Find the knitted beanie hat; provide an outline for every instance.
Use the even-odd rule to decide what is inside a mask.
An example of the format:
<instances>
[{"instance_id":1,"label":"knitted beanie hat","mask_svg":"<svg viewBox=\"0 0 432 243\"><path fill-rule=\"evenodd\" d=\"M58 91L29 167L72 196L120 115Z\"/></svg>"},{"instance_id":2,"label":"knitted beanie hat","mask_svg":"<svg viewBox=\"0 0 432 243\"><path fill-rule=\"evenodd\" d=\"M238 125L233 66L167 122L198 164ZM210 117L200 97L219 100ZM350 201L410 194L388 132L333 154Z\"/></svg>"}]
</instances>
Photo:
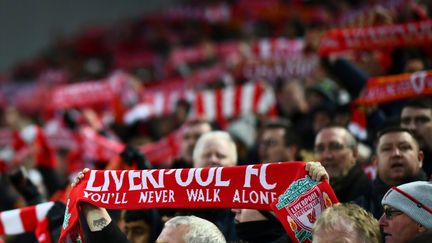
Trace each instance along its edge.
<instances>
[{"instance_id":1,"label":"knitted beanie hat","mask_svg":"<svg viewBox=\"0 0 432 243\"><path fill-rule=\"evenodd\" d=\"M430 230L432 229L432 183L424 181L418 181L414 182L403 184L397 187L392 187L385 195L382 200L382 205L388 205L403 212L415 221Z\"/></svg>"}]
</instances>

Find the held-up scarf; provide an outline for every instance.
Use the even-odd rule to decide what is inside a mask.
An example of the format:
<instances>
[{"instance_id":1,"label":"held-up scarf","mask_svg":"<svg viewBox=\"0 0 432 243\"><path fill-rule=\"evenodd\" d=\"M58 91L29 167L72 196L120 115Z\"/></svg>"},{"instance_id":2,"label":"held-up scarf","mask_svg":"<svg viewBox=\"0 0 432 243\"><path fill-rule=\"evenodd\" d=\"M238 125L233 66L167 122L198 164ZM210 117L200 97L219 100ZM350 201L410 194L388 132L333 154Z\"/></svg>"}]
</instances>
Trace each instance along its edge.
<instances>
[{"instance_id":1,"label":"held-up scarf","mask_svg":"<svg viewBox=\"0 0 432 243\"><path fill-rule=\"evenodd\" d=\"M192 104L192 112L191 117L198 117L202 116L212 121L219 121L247 114L254 113L274 115L275 104L274 91L263 84L259 82L254 82L243 85L233 86L229 86L223 89L218 89L199 92L191 89L181 91L177 90L164 92L149 93L148 96L151 97L147 102L138 104L129 110L125 115L124 120L126 124L131 124L140 120L146 120L152 117L159 117L165 115L172 114L175 109L175 105L180 99L185 99Z\"/></svg>"},{"instance_id":2,"label":"held-up scarf","mask_svg":"<svg viewBox=\"0 0 432 243\"><path fill-rule=\"evenodd\" d=\"M432 39L431 31L432 27L432 20L425 20L421 21L400 24L376 26L363 28L357 28L339 29L331 30L324 34L320 42L320 46L318 51L320 55L329 55L330 53L337 52L349 49L364 50L397 47L429 45Z\"/></svg>"},{"instance_id":3,"label":"held-up scarf","mask_svg":"<svg viewBox=\"0 0 432 243\"><path fill-rule=\"evenodd\" d=\"M68 169L70 173L78 172L76 168L83 168L82 164L86 161L110 161L120 153L124 149L125 145L118 141L109 139L99 134L94 130L88 127L82 126L79 131L74 134L62 126L54 130L42 129L38 129L38 132L43 133L45 141L41 144L39 139L33 142L37 149L35 154L37 165L43 166L51 168L56 166L57 160L55 159L53 149L58 149L65 148L73 151L67 155ZM179 155L182 132L182 128L180 128L157 141L140 146L139 149L151 163L156 165L167 161L171 161ZM22 149L14 150L10 159L0 153L0 171L4 171L8 169L11 164L18 164L22 162L22 158L29 153L29 149L23 140ZM13 135L14 131L7 129L2 129L0 132L0 145L11 147L13 150L13 142L18 136Z\"/></svg>"},{"instance_id":4,"label":"held-up scarf","mask_svg":"<svg viewBox=\"0 0 432 243\"><path fill-rule=\"evenodd\" d=\"M369 78L366 88L359 98L356 101L357 104L364 105L374 105L418 96L431 95L432 93L432 70L424 71L387 76Z\"/></svg>"},{"instance_id":5,"label":"held-up scarf","mask_svg":"<svg viewBox=\"0 0 432 243\"><path fill-rule=\"evenodd\" d=\"M76 187L71 191L67 204L62 231L59 242L65 242L69 239L75 242L83 240L79 218L79 202L86 202L96 206L111 209L177 208L248 208L262 210L269 210L273 209L289 234L293 242L311 242L311 227L323 209L338 201L327 181L316 182L306 175L304 162L294 162L263 164L245 166L181 169L139 170L108 170L102 171L92 170L86 173L84 177Z\"/></svg>"},{"instance_id":6,"label":"held-up scarf","mask_svg":"<svg viewBox=\"0 0 432 243\"><path fill-rule=\"evenodd\" d=\"M1 144L10 148L10 153L5 153L4 155L0 155L0 168L5 171L22 163L22 160L30 154L34 154L34 160L36 165L48 168L56 168L57 160L53 149L48 142L48 139L41 127L34 125L30 125L20 131L16 130L3 130L2 135L5 143ZM33 146L34 150L30 150Z\"/></svg>"},{"instance_id":7,"label":"held-up scarf","mask_svg":"<svg viewBox=\"0 0 432 243\"><path fill-rule=\"evenodd\" d=\"M27 232L31 232L34 231L39 243L51 243L50 236L48 225L48 221L46 217L49 210L54 206L54 202L47 202L27 207L0 212L0 235L15 235Z\"/></svg>"}]
</instances>

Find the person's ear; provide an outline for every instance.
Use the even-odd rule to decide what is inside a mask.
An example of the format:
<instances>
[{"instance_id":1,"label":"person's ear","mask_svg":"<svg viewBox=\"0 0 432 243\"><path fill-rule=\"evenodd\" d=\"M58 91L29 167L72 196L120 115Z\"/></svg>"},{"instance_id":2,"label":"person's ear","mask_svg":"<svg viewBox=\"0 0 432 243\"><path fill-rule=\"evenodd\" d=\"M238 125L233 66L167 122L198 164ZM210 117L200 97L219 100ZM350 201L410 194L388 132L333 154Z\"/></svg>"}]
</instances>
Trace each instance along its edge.
<instances>
[{"instance_id":1,"label":"person's ear","mask_svg":"<svg viewBox=\"0 0 432 243\"><path fill-rule=\"evenodd\" d=\"M360 156L359 153L358 149L357 148L353 148L352 151L353 156L354 160L353 160L352 164L354 164L358 161Z\"/></svg>"},{"instance_id":2,"label":"person's ear","mask_svg":"<svg viewBox=\"0 0 432 243\"><path fill-rule=\"evenodd\" d=\"M419 150L418 154L418 158L420 163L420 168L422 168L423 164L424 154L422 150Z\"/></svg>"},{"instance_id":3,"label":"person's ear","mask_svg":"<svg viewBox=\"0 0 432 243\"><path fill-rule=\"evenodd\" d=\"M426 227L422 226L424 225L418 224L418 232L421 233L426 232L427 231Z\"/></svg>"}]
</instances>

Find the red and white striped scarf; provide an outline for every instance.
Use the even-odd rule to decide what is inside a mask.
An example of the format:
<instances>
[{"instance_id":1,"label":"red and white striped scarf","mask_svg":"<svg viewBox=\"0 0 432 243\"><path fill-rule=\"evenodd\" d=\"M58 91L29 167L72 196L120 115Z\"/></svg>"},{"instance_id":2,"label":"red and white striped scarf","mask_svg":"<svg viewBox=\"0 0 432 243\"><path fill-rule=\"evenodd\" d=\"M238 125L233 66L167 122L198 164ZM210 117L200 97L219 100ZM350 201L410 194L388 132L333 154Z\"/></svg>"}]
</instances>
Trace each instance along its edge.
<instances>
[{"instance_id":1,"label":"red and white striped scarf","mask_svg":"<svg viewBox=\"0 0 432 243\"><path fill-rule=\"evenodd\" d=\"M223 122L230 118L253 113L275 115L275 108L276 100L273 90L260 83L256 82L238 86L232 86L222 89L197 92L191 90L187 91L179 91L157 92L152 95L148 102L139 104L127 112L124 119L128 125L138 120L145 120L151 117L155 117L170 114L174 111L177 101L181 99L186 99L192 103L193 110L191 116L194 117L204 117L209 120Z\"/></svg>"},{"instance_id":2,"label":"red and white striped scarf","mask_svg":"<svg viewBox=\"0 0 432 243\"><path fill-rule=\"evenodd\" d=\"M9 156L0 155L0 166L4 171L20 165L23 159L33 152L33 154L36 165L50 168L54 168L57 163L55 153L48 141L44 131L41 127L34 125L26 127L20 131L14 130L3 130L3 138L4 144L10 152ZM33 146L34 150L30 150Z\"/></svg>"},{"instance_id":3,"label":"red and white striped scarf","mask_svg":"<svg viewBox=\"0 0 432 243\"><path fill-rule=\"evenodd\" d=\"M37 238L40 243L51 243L49 228L48 230L48 221L46 218L48 211L54 206L54 202L47 202L40 204L22 208L6 211L0 212L0 235L15 235L23 233L35 231Z\"/></svg>"},{"instance_id":4,"label":"red and white striped scarf","mask_svg":"<svg viewBox=\"0 0 432 243\"><path fill-rule=\"evenodd\" d=\"M110 139L99 134L94 130L89 127L84 126L75 134L63 127L58 127L54 129L49 128L44 130L46 138L45 144L53 149L48 150L53 153L54 149L67 148L73 153L68 154L66 160L69 164L68 167L69 173L73 174L81 170L87 161L109 161L117 156L124 149L125 145L118 141ZM163 138L155 142L140 146L139 150L145 154L147 159L154 165L164 162L171 161L179 155L181 143L182 127ZM12 142L12 131L7 129L0 130L0 144L5 146ZM9 169L12 164L16 165L22 163L16 156L11 159L19 160L15 163L9 162L0 153L0 171ZM44 153L41 153L40 158L50 158L50 156L43 156ZM44 161L56 161L54 160L41 160Z\"/></svg>"}]
</instances>

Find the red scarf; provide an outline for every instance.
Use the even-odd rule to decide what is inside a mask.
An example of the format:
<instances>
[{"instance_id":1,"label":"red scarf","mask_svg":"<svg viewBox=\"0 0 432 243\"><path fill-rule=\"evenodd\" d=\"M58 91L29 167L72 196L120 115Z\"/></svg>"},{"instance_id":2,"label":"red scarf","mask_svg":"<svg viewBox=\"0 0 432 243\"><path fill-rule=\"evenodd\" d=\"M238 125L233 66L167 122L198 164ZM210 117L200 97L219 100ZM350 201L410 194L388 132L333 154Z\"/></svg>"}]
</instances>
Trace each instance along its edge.
<instances>
[{"instance_id":1,"label":"red scarf","mask_svg":"<svg viewBox=\"0 0 432 243\"><path fill-rule=\"evenodd\" d=\"M350 124L349 122L348 128L352 134L356 136L359 139L363 141L367 138L367 124L366 113L364 109L359 106L355 105L354 104L351 108L351 115L352 113Z\"/></svg>"},{"instance_id":2,"label":"red scarf","mask_svg":"<svg viewBox=\"0 0 432 243\"><path fill-rule=\"evenodd\" d=\"M311 242L310 226L323 209L336 202L337 199L328 183L324 181L320 183L312 181L306 174L304 162L281 163L261 164L246 166L183 169L137 170L98 171L94 170L89 171L78 185L71 192L67 204L63 228L59 242L65 242L68 238L75 242L79 237L83 240L79 218L79 202L87 202L100 207L111 209L177 208L247 208L263 210L269 210L274 209L294 242ZM294 221L297 227L293 227L292 220Z\"/></svg>"},{"instance_id":3,"label":"red scarf","mask_svg":"<svg viewBox=\"0 0 432 243\"><path fill-rule=\"evenodd\" d=\"M48 220L46 216L49 210L54 206L54 202L48 202L40 204L12 210L0 212L0 235L14 235L34 231L39 243L49 243L51 242L48 225Z\"/></svg>"},{"instance_id":4,"label":"red scarf","mask_svg":"<svg viewBox=\"0 0 432 243\"><path fill-rule=\"evenodd\" d=\"M432 71L418 71L420 72L393 75L391 76L375 77L368 80L366 88L359 98L356 101L357 104L368 105L373 105L385 103L413 97L432 94Z\"/></svg>"},{"instance_id":5,"label":"red scarf","mask_svg":"<svg viewBox=\"0 0 432 243\"><path fill-rule=\"evenodd\" d=\"M43 134L45 140L38 140L44 143L35 144L38 148L35 155L37 159L38 165L47 166L51 168L55 167L57 161L54 156L54 149L66 148L70 150L67 156L68 168L69 173L77 172L81 170L85 161L91 160L98 161L110 161L115 157L123 150L125 145L118 141L112 140L99 134L94 130L85 126L74 134L65 128L61 128L47 133L41 129L37 130ZM182 128L174 131L170 134L153 143L149 143L139 147L139 150L145 154L147 159L153 164L157 165L172 160L178 156L180 152L180 146L182 134ZM13 160L9 162L8 158L0 158L0 171L5 171L13 165L17 165L21 163L23 157L27 156L30 151L28 147L17 132L19 138L23 143L22 149L15 151ZM13 131L8 129L4 129L0 131L0 145L8 145L13 146ZM34 143L39 142L36 139Z\"/></svg>"},{"instance_id":6,"label":"red scarf","mask_svg":"<svg viewBox=\"0 0 432 243\"><path fill-rule=\"evenodd\" d=\"M432 20L421 21L399 24L378 26L361 28L335 29L325 33L320 42L320 46L318 52L322 55L327 55L331 53L351 49L355 49L359 50L364 49L368 50L373 49L389 48L393 47L410 46L429 45L432 40L431 29L432 31Z\"/></svg>"},{"instance_id":7,"label":"red scarf","mask_svg":"<svg viewBox=\"0 0 432 243\"><path fill-rule=\"evenodd\" d=\"M192 104L193 110L191 117L204 117L212 121L221 121L247 114L254 113L269 115L271 116L275 114L275 106L274 91L261 82L256 82L243 85L229 86L225 88L205 91L185 90L164 91L152 93L149 93L147 102L138 104L129 110L126 114L124 118L126 124L131 124L140 120L146 120L152 117L156 117L173 113L175 109L174 104L181 99L186 99Z\"/></svg>"}]
</instances>

